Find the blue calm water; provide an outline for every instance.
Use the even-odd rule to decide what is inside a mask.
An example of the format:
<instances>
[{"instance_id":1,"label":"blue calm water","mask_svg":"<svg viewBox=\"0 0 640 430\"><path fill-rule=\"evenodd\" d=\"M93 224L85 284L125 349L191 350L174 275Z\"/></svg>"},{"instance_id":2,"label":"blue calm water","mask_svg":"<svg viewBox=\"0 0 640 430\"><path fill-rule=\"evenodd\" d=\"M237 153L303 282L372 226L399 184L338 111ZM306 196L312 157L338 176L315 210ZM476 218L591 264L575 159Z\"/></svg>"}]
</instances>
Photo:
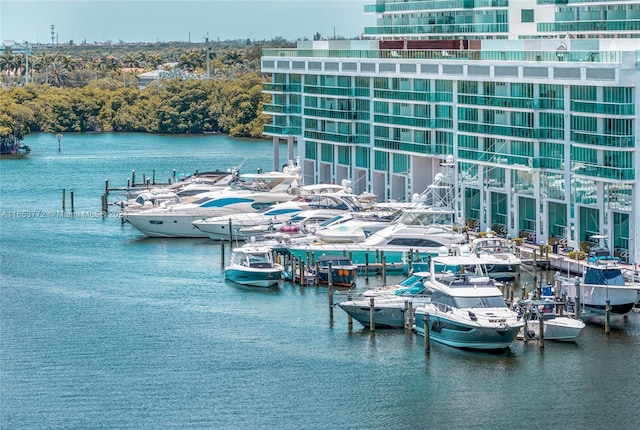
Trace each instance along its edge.
<instances>
[{"instance_id":1,"label":"blue calm water","mask_svg":"<svg viewBox=\"0 0 640 430\"><path fill-rule=\"evenodd\" d=\"M543 351L534 342L514 344L509 353L498 355L466 352L434 344L426 357L422 338L402 331L380 330L371 335L356 322L349 331L346 315L337 307L330 322L327 289L284 284L273 292L242 288L223 281L220 245L206 239L148 239L115 217L99 217L100 199L107 177L112 187L125 185L133 170L164 181L175 170L180 173L225 169L246 160L243 172L273 169L271 142L230 139L224 135L175 137L122 134L65 134L59 153L55 134L29 135L30 157L22 160L0 160L0 429L62 428L361 429L558 428L572 429L637 428L640 415L640 314L613 320L612 333L606 336L602 325L588 325L575 345L547 342ZM67 193L67 213L60 213L63 187ZM71 190L77 217L69 217ZM286 162L286 147L280 147L280 166ZM367 288L363 279L358 279L358 289Z\"/></svg>"}]
</instances>

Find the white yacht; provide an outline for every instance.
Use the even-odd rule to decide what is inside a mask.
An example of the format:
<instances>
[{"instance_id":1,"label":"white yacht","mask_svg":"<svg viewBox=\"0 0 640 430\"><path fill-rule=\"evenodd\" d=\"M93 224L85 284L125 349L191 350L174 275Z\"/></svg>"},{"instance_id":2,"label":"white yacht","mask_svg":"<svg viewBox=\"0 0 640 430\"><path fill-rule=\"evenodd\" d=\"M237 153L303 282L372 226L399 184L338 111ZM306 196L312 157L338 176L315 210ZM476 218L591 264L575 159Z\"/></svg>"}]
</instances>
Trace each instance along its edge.
<instances>
[{"instance_id":1,"label":"white yacht","mask_svg":"<svg viewBox=\"0 0 640 430\"><path fill-rule=\"evenodd\" d=\"M470 244L470 252L480 257L485 263L488 275L493 278L504 281L514 279L517 275L522 264L521 260L515 253L514 247L512 243L509 239L494 235L491 231L487 231L484 235L473 239Z\"/></svg>"},{"instance_id":2,"label":"white yacht","mask_svg":"<svg viewBox=\"0 0 640 430\"><path fill-rule=\"evenodd\" d=\"M524 323L517 313L508 307L502 293L491 278L487 276L483 262L475 255L465 255L461 256L439 256L431 259L431 278L425 285L432 291L431 300L415 310L415 331L424 336L425 321L427 316L430 339L457 348L492 351L503 350L509 347L515 339Z\"/></svg>"},{"instance_id":3,"label":"white yacht","mask_svg":"<svg viewBox=\"0 0 640 430\"><path fill-rule=\"evenodd\" d=\"M625 280L625 270L620 264L619 260L615 257L591 255L583 268L583 276L574 278L564 277L559 273L555 274L555 279L560 282L562 293L566 294L567 300L571 307L576 305L576 298L579 298L580 308L580 314L582 318L605 315L607 305L612 315L624 315L630 312L639 299L640 289L640 283Z\"/></svg>"},{"instance_id":4,"label":"white yacht","mask_svg":"<svg viewBox=\"0 0 640 430\"><path fill-rule=\"evenodd\" d=\"M192 223L193 221L232 213L249 212L257 212L276 203L294 200L295 194L291 191L298 187L299 173L286 169L282 172L275 172L241 175L241 177L252 181L250 185L234 186L218 191L203 193L175 204L162 205L155 208L123 212L123 219L148 237L208 237L205 233L196 228Z\"/></svg>"}]
</instances>

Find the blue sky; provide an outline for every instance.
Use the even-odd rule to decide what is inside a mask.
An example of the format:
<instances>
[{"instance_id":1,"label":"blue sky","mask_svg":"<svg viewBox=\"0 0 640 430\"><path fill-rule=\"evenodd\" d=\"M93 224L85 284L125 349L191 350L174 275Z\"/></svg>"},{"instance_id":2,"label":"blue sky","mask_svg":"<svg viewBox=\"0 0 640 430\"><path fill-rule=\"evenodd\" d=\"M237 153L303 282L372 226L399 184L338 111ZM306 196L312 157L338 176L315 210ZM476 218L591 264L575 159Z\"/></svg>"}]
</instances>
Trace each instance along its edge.
<instances>
[{"instance_id":1,"label":"blue sky","mask_svg":"<svg viewBox=\"0 0 640 430\"><path fill-rule=\"evenodd\" d=\"M278 36L293 40L312 37L317 31L324 37L331 37L335 34L349 39L358 37L366 26L374 26L375 16L363 13L364 4L373 4L376 0L189 0L185 1L153 0L120 1L98 0L38 0L0 0L0 41L11 40L18 42L51 43L50 25L54 25L58 43L66 43L73 39L75 44L85 40L89 43L105 40L131 42L181 41L203 42L207 35L212 40L238 39L269 40Z\"/></svg>"}]
</instances>

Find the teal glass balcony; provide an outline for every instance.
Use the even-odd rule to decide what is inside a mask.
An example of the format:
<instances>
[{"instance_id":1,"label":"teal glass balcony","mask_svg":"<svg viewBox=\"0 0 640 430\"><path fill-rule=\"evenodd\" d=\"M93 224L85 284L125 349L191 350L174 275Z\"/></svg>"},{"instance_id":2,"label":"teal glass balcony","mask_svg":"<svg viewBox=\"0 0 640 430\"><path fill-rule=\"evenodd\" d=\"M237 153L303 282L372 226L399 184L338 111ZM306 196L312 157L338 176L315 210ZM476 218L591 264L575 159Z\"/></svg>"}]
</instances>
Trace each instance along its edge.
<instances>
[{"instance_id":1,"label":"teal glass balcony","mask_svg":"<svg viewBox=\"0 0 640 430\"><path fill-rule=\"evenodd\" d=\"M269 124L263 126L263 133L270 135L276 135L285 136L300 135L301 133L301 127L282 126L278 126Z\"/></svg>"},{"instance_id":2,"label":"teal glass balcony","mask_svg":"<svg viewBox=\"0 0 640 430\"><path fill-rule=\"evenodd\" d=\"M301 107L299 106L289 105L285 106L276 104L263 104L263 113L268 114L297 114L301 113Z\"/></svg>"},{"instance_id":3,"label":"teal glass balcony","mask_svg":"<svg viewBox=\"0 0 640 430\"><path fill-rule=\"evenodd\" d=\"M340 120L355 121L367 121L369 118L369 113L360 111L353 111L330 109L306 108L304 110L304 115L311 117L316 117Z\"/></svg>"},{"instance_id":4,"label":"teal glass balcony","mask_svg":"<svg viewBox=\"0 0 640 430\"><path fill-rule=\"evenodd\" d=\"M347 134L324 132L315 131L309 130L304 131L304 139L311 139L319 141L325 141L334 143L351 144L368 144L370 140L368 136L355 135Z\"/></svg>"},{"instance_id":5,"label":"teal glass balcony","mask_svg":"<svg viewBox=\"0 0 640 430\"><path fill-rule=\"evenodd\" d=\"M634 103L608 103L597 101L592 102L580 101L571 101L571 110L575 112L594 113L624 116L622 115L633 116L635 113Z\"/></svg>"},{"instance_id":6,"label":"teal glass balcony","mask_svg":"<svg viewBox=\"0 0 640 430\"><path fill-rule=\"evenodd\" d=\"M571 131L571 140L577 143L592 145L613 147L622 148L634 148L634 142L633 135L602 135L594 133L579 131Z\"/></svg>"}]
</instances>

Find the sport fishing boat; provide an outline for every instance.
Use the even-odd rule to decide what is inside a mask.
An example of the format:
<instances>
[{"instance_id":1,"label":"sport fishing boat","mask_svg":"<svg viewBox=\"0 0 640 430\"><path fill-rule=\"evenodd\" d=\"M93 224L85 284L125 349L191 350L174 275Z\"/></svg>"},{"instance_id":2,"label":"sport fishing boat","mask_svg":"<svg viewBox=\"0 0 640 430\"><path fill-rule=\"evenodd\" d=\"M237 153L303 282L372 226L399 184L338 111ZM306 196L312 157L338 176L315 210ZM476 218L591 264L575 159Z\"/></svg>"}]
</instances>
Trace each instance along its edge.
<instances>
[{"instance_id":1,"label":"sport fishing boat","mask_svg":"<svg viewBox=\"0 0 640 430\"><path fill-rule=\"evenodd\" d=\"M489 230L483 236L473 239L470 244L470 252L480 257L485 263L488 275L493 278L504 281L514 279L518 274L521 263L521 259L515 255L514 248L510 240L506 238L495 236Z\"/></svg>"},{"instance_id":2,"label":"sport fishing boat","mask_svg":"<svg viewBox=\"0 0 640 430\"><path fill-rule=\"evenodd\" d=\"M640 288L640 283L625 280L624 269L620 264L619 259L601 252L601 256L594 252L589 256L587 262L583 267L583 276L579 278L562 277L558 272L554 278L561 283L562 292L566 294L567 302L571 305L575 305L577 296L579 297L581 317L585 318L590 316L605 315L607 304L609 307L610 313L614 315L624 315L630 312L638 300Z\"/></svg>"},{"instance_id":3,"label":"sport fishing boat","mask_svg":"<svg viewBox=\"0 0 640 430\"><path fill-rule=\"evenodd\" d=\"M517 313L508 307L502 293L493 279L487 276L483 261L477 256L472 254L459 256L438 256L431 259L430 279L425 285L432 293L430 302L415 309L415 331L421 335L425 334L424 327L427 316L430 339L456 348L490 351L498 351L507 349L515 339L524 323Z\"/></svg>"}]
</instances>

